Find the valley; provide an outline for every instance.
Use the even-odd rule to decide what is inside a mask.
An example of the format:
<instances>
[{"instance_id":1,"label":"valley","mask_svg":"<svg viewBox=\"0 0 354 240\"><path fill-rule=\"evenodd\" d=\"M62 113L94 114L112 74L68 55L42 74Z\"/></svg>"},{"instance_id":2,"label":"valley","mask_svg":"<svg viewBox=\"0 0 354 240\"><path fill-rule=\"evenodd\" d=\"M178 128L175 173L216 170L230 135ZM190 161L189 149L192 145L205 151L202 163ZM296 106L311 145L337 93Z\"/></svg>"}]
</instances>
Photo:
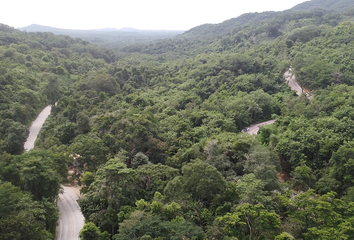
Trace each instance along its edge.
<instances>
[{"instance_id":1,"label":"valley","mask_svg":"<svg viewBox=\"0 0 354 240\"><path fill-rule=\"evenodd\" d=\"M247 13L217 24L206 24L166 36L150 32L146 38L112 29L101 30L87 38L64 33L22 31L0 23L0 240L25 239L51 240L56 239L141 240L280 239L352 239L354 190L352 157L354 153L354 2L345 0L311 0L280 12Z\"/></svg>"}]
</instances>

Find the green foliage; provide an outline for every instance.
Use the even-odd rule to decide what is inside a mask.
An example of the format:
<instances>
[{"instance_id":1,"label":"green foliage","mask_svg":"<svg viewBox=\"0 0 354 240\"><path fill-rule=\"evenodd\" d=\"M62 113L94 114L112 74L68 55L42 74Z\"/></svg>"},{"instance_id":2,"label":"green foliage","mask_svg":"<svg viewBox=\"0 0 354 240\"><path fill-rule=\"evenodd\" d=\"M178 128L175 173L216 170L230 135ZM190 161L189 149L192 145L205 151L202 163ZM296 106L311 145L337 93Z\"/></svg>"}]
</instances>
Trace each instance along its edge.
<instances>
[{"instance_id":1,"label":"green foliage","mask_svg":"<svg viewBox=\"0 0 354 240\"><path fill-rule=\"evenodd\" d=\"M217 169L210 165L199 161L187 164L182 169L182 176L176 177L172 181L168 183L165 189L165 194L167 198L174 199L179 195L182 196L181 192L190 194L191 198L198 202L210 204L215 196L223 191L226 187L226 182L221 173L217 171ZM176 188L176 185L180 187Z\"/></svg>"},{"instance_id":2,"label":"green foliage","mask_svg":"<svg viewBox=\"0 0 354 240\"><path fill-rule=\"evenodd\" d=\"M32 193L35 200L41 200L46 197L52 201L56 200L60 187L60 183L62 179L59 173L62 173L63 178L67 176L67 171L63 173L61 168L67 169L66 168L65 162L56 162L59 161L63 161L64 157L60 156L60 158L56 155L52 153L38 152L31 152L16 157L8 162L3 162L4 171L2 173L2 178L6 181L11 181L15 185L20 186L24 190L29 191Z\"/></svg>"},{"instance_id":3,"label":"green foliage","mask_svg":"<svg viewBox=\"0 0 354 240\"><path fill-rule=\"evenodd\" d=\"M348 9L349 8L353 7L352 4L353 4L351 1L347 0L332 1L330 0L313 0L309 2L305 2L297 5L293 8L291 9L294 10L301 11L313 9L319 9L335 11L344 11Z\"/></svg>"},{"instance_id":4,"label":"green foliage","mask_svg":"<svg viewBox=\"0 0 354 240\"><path fill-rule=\"evenodd\" d=\"M132 166L132 168L136 168L141 165L148 164L150 164L149 158L144 154L141 152L140 152L136 154L133 159L131 164Z\"/></svg>"},{"instance_id":5,"label":"green foliage","mask_svg":"<svg viewBox=\"0 0 354 240\"><path fill-rule=\"evenodd\" d=\"M82 176L80 179L80 183L83 185L84 185L80 190L81 193L85 193L87 192L90 185L94 182L94 178L95 176L92 172L86 171Z\"/></svg>"},{"instance_id":6,"label":"green foliage","mask_svg":"<svg viewBox=\"0 0 354 240\"><path fill-rule=\"evenodd\" d=\"M79 236L81 240L99 240L101 235L101 233L98 227L96 227L94 223L88 222L90 223L86 223L81 231Z\"/></svg>"},{"instance_id":7,"label":"green foliage","mask_svg":"<svg viewBox=\"0 0 354 240\"><path fill-rule=\"evenodd\" d=\"M47 73L43 77L48 79L48 83L45 87L44 92L47 96L47 98L49 102L53 107L55 104L59 99L61 95L60 88L57 76L56 75Z\"/></svg>"},{"instance_id":8,"label":"green foliage","mask_svg":"<svg viewBox=\"0 0 354 240\"><path fill-rule=\"evenodd\" d=\"M258 179L257 180L255 176L253 173L245 175L242 178L237 181L236 186L236 190L238 193L240 198L240 202L245 203L255 204L258 203L264 203L270 200L267 196L267 192L265 191L264 190L265 183Z\"/></svg>"},{"instance_id":9,"label":"green foliage","mask_svg":"<svg viewBox=\"0 0 354 240\"><path fill-rule=\"evenodd\" d=\"M275 213L269 212L265 210L263 205L258 204L253 206L249 204L241 204L233 213L229 213L222 217L217 218L216 221L220 221L225 225L224 230L225 234L231 237L235 237L239 239L246 239L246 237L250 239L272 239L280 232L281 222L279 216Z\"/></svg>"},{"instance_id":10,"label":"green foliage","mask_svg":"<svg viewBox=\"0 0 354 240\"><path fill-rule=\"evenodd\" d=\"M296 167L293 174L292 175L291 183L293 184L293 188L297 190L307 191L309 189L313 186L316 179L314 175L311 173L313 173L312 169L307 166L304 163L303 165Z\"/></svg>"},{"instance_id":11,"label":"green foliage","mask_svg":"<svg viewBox=\"0 0 354 240\"><path fill-rule=\"evenodd\" d=\"M77 159L80 168L89 170L90 171L96 170L99 166L107 161L108 149L104 145L102 140L94 135L90 137L84 135L80 135L74 139L70 149L73 154L80 155Z\"/></svg>"},{"instance_id":12,"label":"green foliage","mask_svg":"<svg viewBox=\"0 0 354 240\"><path fill-rule=\"evenodd\" d=\"M0 138L2 143L0 145L0 151L2 152L6 152L12 154L21 154L23 151L23 143L24 143L26 139L28 134L28 130L27 127L19 122L14 121L10 119L1 119L0 122Z\"/></svg>"},{"instance_id":13,"label":"green foliage","mask_svg":"<svg viewBox=\"0 0 354 240\"><path fill-rule=\"evenodd\" d=\"M349 142L342 145L335 153L334 152L330 161L331 165L331 174L333 178L340 182L341 186L340 188L342 191L349 188L353 186L353 179L352 172L353 164L352 166L353 160L353 142Z\"/></svg>"},{"instance_id":14,"label":"green foliage","mask_svg":"<svg viewBox=\"0 0 354 240\"><path fill-rule=\"evenodd\" d=\"M141 193L140 188L142 181L134 170L128 169L124 163L117 158L110 160L98 169L96 173L94 182L92 182L88 188L88 192L84 197L80 199L79 204L85 217L103 229L107 230L112 234L114 234L117 221L123 217L120 212L121 207L131 205L138 199L140 199ZM103 222L99 219L107 219Z\"/></svg>"},{"instance_id":15,"label":"green foliage","mask_svg":"<svg viewBox=\"0 0 354 240\"><path fill-rule=\"evenodd\" d=\"M302 226L295 231L295 229L291 230L291 235L297 238L302 235L306 239L312 239L316 238L323 239L329 239L334 235L346 240L352 236L352 203L347 204L340 200L335 198L336 194L333 192L328 193L321 196L315 194L313 190L308 190L310 191L297 195L294 200L291 200L291 204L289 210L289 219L292 224Z\"/></svg>"},{"instance_id":16,"label":"green foliage","mask_svg":"<svg viewBox=\"0 0 354 240\"><path fill-rule=\"evenodd\" d=\"M163 192L165 188L169 181L170 181L179 175L179 171L178 170L168 166L160 164L156 164L158 165L147 164L139 166L136 170L137 174L143 179L144 183L145 196L144 198L148 200L152 199L156 192Z\"/></svg>"},{"instance_id":17,"label":"green foliage","mask_svg":"<svg viewBox=\"0 0 354 240\"><path fill-rule=\"evenodd\" d=\"M313 64L306 66L302 67L298 72L297 70L297 76L299 80L300 80L302 84L310 89L315 89L323 87L321 86L326 86L331 84L334 81L333 76L334 71L334 66L327 64L326 63L319 60L315 61Z\"/></svg>"},{"instance_id":18,"label":"green foliage","mask_svg":"<svg viewBox=\"0 0 354 240\"><path fill-rule=\"evenodd\" d=\"M118 93L119 87L114 79L111 75L102 73L96 73L92 72L87 78L84 83L81 84L80 89L81 90L94 90L98 92L104 92L110 95L114 95Z\"/></svg>"},{"instance_id":19,"label":"green foliage","mask_svg":"<svg viewBox=\"0 0 354 240\"><path fill-rule=\"evenodd\" d=\"M285 232L282 233L274 238L276 240L293 240L296 239L289 234Z\"/></svg>"},{"instance_id":20,"label":"green foliage","mask_svg":"<svg viewBox=\"0 0 354 240\"><path fill-rule=\"evenodd\" d=\"M27 192L20 191L20 188L14 186L10 183L2 182L0 180L0 205L1 213L0 220L0 229L1 239L7 240L14 239L33 239L46 240L53 239L53 234L55 234L55 228L58 217L58 213L53 203L43 201L43 203L32 200L32 196ZM51 232L47 231L48 228Z\"/></svg>"},{"instance_id":21,"label":"green foliage","mask_svg":"<svg viewBox=\"0 0 354 240\"><path fill-rule=\"evenodd\" d=\"M27 230L31 239L52 239L58 214L54 205L61 181L67 180L68 167L76 167L75 171L83 187L84 197L78 202L87 222L81 234L82 239L328 239L336 235L341 239L351 239L353 226L353 191L352 164L354 73L352 10L344 13L311 10L319 1L308 2L309 11L272 12L245 14L217 25L207 24L193 29L178 37L158 42L120 47L119 52L103 49L82 40L48 33L24 33L0 24L0 180L13 183L0 183L0 209L5 215L0 217L1 235L6 239L19 239ZM45 124L36 145L36 151L21 155L29 124L47 103L52 104L52 115ZM297 96L286 85L282 75L291 67L305 91L311 90L313 97ZM273 126L262 127L257 137L240 131L258 122L277 118ZM325 10L331 5L339 9L346 1L326 1L322 5ZM16 224L22 228L14 231Z\"/></svg>"},{"instance_id":22,"label":"green foliage","mask_svg":"<svg viewBox=\"0 0 354 240\"><path fill-rule=\"evenodd\" d=\"M244 169L246 173L254 173L256 178L262 181L264 185L264 189L268 191L278 190L279 186L278 173L280 169L279 160L277 156L266 148L262 146L257 146L257 145L250 149L249 154L245 162Z\"/></svg>"},{"instance_id":23,"label":"green foliage","mask_svg":"<svg viewBox=\"0 0 354 240\"><path fill-rule=\"evenodd\" d=\"M189 239L198 240L204 239L205 234L203 233L202 229L187 221L182 218L177 218L171 221L162 221L159 217L146 213L139 211L134 211L131 215L129 219L125 220L119 226L119 234L114 235L113 239L117 240L134 239L157 239L159 238L175 240Z\"/></svg>"},{"instance_id":24,"label":"green foliage","mask_svg":"<svg viewBox=\"0 0 354 240\"><path fill-rule=\"evenodd\" d=\"M51 169L47 166L41 158L29 157L23 161L22 167L19 173L20 181L21 179L21 184L26 191L30 191L34 196L35 200L41 200L42 198L46 198L55 199L59 193L60 185L60 177Z\"/></svg>"}]
</instances>

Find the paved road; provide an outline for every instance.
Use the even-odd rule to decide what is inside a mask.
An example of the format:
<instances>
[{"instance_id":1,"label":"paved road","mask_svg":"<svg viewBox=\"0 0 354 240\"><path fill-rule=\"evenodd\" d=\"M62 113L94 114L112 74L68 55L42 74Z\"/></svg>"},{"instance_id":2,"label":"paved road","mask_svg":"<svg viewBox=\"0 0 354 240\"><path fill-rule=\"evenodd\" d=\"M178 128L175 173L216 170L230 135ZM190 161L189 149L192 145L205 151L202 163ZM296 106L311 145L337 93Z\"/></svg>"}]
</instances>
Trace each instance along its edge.
<instances>
[{"instance_id":1,"label":"paved road","mask_svg":"<svg viewBox=\"0 0 354 240\"><path fill-rule=\"evenodd\" d=\"M34 148L34 144L39 133L39 132L48 116L49 116L51 111L51 107L50 105L46 107L42 110L42 111L38 116L35 121L33 121L29 131L29 135L24 145L25 150L28 151L29 151Z\"/></svg>"},{"instance_id":2,"label":"paved road","mask_svg":"<svg viewBox=\"0 0 354 240\"><path fill-rule=\"evenodd\" d=\"M76 201L79 197L73 188L62 186L63 190L63 193L59 194L58 206L60 213L59 224L57 228L57 233L56 240L79 240L79 233L83 227L84 223L84 218L78 205ZM50 105L44 108L37 118L32 124L29 131L29 136L27 140L24 145L25 150L29 151L34 148L34 144L41 129L48 116L50 115L51 109Z\"/></svg>"},{"instance_id":3,"label":"paved road","mask_svg":"<svg viewBox=\"0 0 354 240\"><path fill-rule=\"evenodd\" d=\"M299 95L300 97L300 95L305 92L303 90L296 80L295 75L292 71L292 68L290 68L283 74L284 79L292 90L296 91L297 95ZM251 135L255 135L258 133L259 129L260 126L269 125L274 123L275 121L276 120L271 120L269 121L268 121L252 125L249 127L247 133L249 133ZM308 97L311 98L313 97L307 94Z\"/></svg>"},{"instance_id":4,"label":"paved road","mask_svg":"<svg viewBox=\"0 0 354 240\"><path fill-rule=\"evenodd\" d=\"M303 90L296 80L295 78L295 74L293 74L292 69L293 68L289 68L289 70L284 73L284 78L285 80L292 90L296 91L297 95L299 95L300 96L303 92Z\"/></svg>"},{"instance_id":5,"label":"paved road","mask_svg":"<svg viewBox=\"0 0 354 240\"><path fill-rule=\"evenodd\" d=\"M274 120L270 120L268 121L256 124L250 126L247 132L248 134L252 135L256 135L258 133L259 129L260 126L269 125L274 123L276 121Z\"/></svg>"},{"instance_id":6,"label":"paved road","mask_svg":"<svg viewBox=\"0 0 354 240\"><path fill-rule=\"evenodd\" d=\"M79 234L84 224L84 218L78 205L76 201L79 197L73 190L73 189L69 187L63 186L64 191L59 196L58 206L60 213L59 224L57 229L57 233L56 240L79 240Z\"/></svg>"}]
</instances>

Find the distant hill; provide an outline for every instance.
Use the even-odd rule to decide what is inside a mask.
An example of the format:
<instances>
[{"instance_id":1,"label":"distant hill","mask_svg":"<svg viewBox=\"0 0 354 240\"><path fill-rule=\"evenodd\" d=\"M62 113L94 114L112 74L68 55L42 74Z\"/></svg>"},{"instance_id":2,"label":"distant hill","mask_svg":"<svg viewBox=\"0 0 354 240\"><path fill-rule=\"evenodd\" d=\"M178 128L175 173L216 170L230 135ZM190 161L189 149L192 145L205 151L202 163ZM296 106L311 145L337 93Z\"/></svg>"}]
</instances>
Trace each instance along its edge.
<instances>
[{"instance_id":1,"label":"distant hill","mask_svg":"<svg viewBox=\"0 0 354 240\"><path fill-rule=\"evenodd\" d=\"M299 41L306 42L322 33L321 29L327 26L337 26L339 23L347 21L354 21L354 0L315 0L295 6L294 8L283 11L275 12L247 13L235 18L230 19L218 24L206 24L195 27L173 38L147 44L130 45L122 49L128 53L138 52L148 54L163 55L163 59L172 59L193 56L202 53L229 51L239 51L239 49L245 50L255 45L266 44L279 37L287 38L294 42ZM345 5L347 11L343 11ZM301 11L302 7L307 10Z\"/></svg>"},{"instance_id":2,"label":"distant hill","mask_svg":"<svg viewBox=\"0 0 354 240\"><path fill-rule=\"evenodd\" d=\"M20 28L18 29L22 31L33 32L50 32L56 35L67 35L76 38L80 38L99 45L115 49L119 49L127 45L139 43L147 43L155 40L159 40L171 38L177 35L184 33L184 31L168 30L142 30L131 28L124 28L120 29L110 28L99 29L89 30L76 30L56 28L47 26L44 26L36 24L33 24L26 27Z\"/></svg>"},{"instance_id":3,"label":"distant hill","mask_svg":"<svg viewBox=\"0 0 354 240\"><path fill-rule=\"evenodd\" d=\"M271 19L286 13L286 12L303 11L309 11L319 9L324 10L327 12L333 11L336 12L342 12L347 11L352 8L354 8L354 0L312 0L297 5L291 9L280 12L245 13L238 17L230 19L218 24L206 24L193 28L188 31L186 31L183 35L187 37L210 37L215 38L223 36L229 33L233 30L238 27L242 27L249 24L257 23L261 21Z\"/></svg>"},{"instance_id":4,"label":"distant hill","mask_svg":"<svg viewBox=\"0 0 354 240\"><path fill-rule=\"evenodd\" d=\"M302 11L320 9L328 11L332 11L341 12L346 11L352 8L354 8L354 1L352 0L314 0L310 1L307 1L303 3L299 4L289 10L298 11Z\"/></svg>"},{"instance_id":5,"label":"distant hill","mask_svg":"<svg viewBox=\"0 0 354 240\"><path fill-rule=\"evenodd\" d=\"M34 24L24 27L18 29L22 31L33 32L51 32L55 34L60 34L64 33L73 34L78 33L76 34L82 33L111 32L128 32L133 33L131 32L140 33L163 33L180 34L184 32L184 30L142 30L129 27L121 28L123 29L109 28L98 29L86 30L82 30L76 29L78 30L66 29L58 28L47 26L40 25L36 24Z\"/></svg>"},{"instance_id":6,"label":"distant hill","mask_svg":"<svg viewBox=\"0 0 354 240\"><path fill-rule=\"evenodd\" d=\"M284 26L291 21L296 21L301 18L307 18L311 21L317 21L316 25L326 23L331 25L335 25L342 21L349 20L342 17L341 19L328 16L326 18L331 19L330 22L315 16L317 10L321 10L326 14L333 12L344 12L354 8L354 0L313 0L299 4L292 8L284 11L274 12L275 11L263 12L247 13L235 18L230 19L218 24L204 24L193 28L187 31L173 31L163 30L159 31L153 30L141 30L127 27L122 29L108 28L92 30L71 30L48 27L34 24L20 29L32 32L50 32L57 34L69 35L72 37L78 37L99 45L115 49L123 49L128 52L141 52L149 53L156 52L156 49L162 50L161 45L166 45L165 50L172 51L178 46L182 48L189 55L196 45L202 51L209 51L207 46L212 43L217 39L221 39L232 35L236 39L247 36L250 37L248 32L253 32L252 38L263 39L270 37L274 38L291 30L291 26ZM224 38L223 46L232 44L233 40L229 43ZM299 26L305 26L307 22L295 23ZM151 45L150 43L156 40L162 40ZM299 11L304 13L299 15ZM242 32L243 36L238 36Z\"/></svg>"},{"instance_id":7,"label":"distant hill","mask_svg":"<svg viewBox=\"0 0 354 240\"><path fill-rule=\"evenodd\" d=\"M297 5L291 9L280 12L276 12L272 11L259 13L247 13L235 18L230 19L218 24L206 24L195 27L184 33L183 35L187 37L208 37L217 38L225 35L229 33L236 28L245 26L245 25L257 23L261 21L271 19L278 16L286 14L287 12L302 11L308 11L320 9L328 12L332 11L337 12L342 12L347 11L352 8L354 8L354 0L312 0Z\"/></svg>"},{"instance_id":8,"label":"distant hill","mask_svg":"<svg viewBox=\"0 0 354 240\"><path fill-rule=\"evenodd\" d=\"M46 26L44 26L36 24L33 24L26 27L20 28L18 29L22 31L33 32L50 32L55 33L69 31L76 31L74 30L69 30L57 28Z\"/></svg>"},{"instance_id":9,"label":"distant hill","mask_svg":"<svg viewBox=\"0 0 354 240\"><path fill-rule=\"evenodd\" d=\"M99 29L95 29L95 31L117 31L132 32L137 32L141 31L141 30L129 27L127 27L125 28L120 29L114 28L109 28Z\"/></svg>"}]
</instances>

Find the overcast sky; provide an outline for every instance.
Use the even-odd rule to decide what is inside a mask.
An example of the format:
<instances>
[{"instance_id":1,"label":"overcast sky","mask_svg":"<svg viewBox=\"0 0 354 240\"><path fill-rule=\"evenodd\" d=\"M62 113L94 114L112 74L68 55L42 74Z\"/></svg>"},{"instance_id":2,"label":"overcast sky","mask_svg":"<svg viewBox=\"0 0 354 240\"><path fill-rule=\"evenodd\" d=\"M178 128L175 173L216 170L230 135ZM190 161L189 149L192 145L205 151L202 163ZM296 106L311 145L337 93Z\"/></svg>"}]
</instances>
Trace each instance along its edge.
<instances>
[{"instance_id":1,"label":"overcast sky","mask_svg":"<svg viewBox=\"0 0 354 240\"><path fill-rule=\"evenodd\" d=\"M236 17L244 13L252 12L275 11L280 11L288 9L307 0L208 0L110 0L61 0L57 1L49 0L4 0L1 4L0 24L1 23L17 28L23 27L33 24L37 24L59 28L74 29L86 29L117 28L130 27L147 30L186 30L205 23L219 23L225 20Z\"/></svg>"}]
</instances>

